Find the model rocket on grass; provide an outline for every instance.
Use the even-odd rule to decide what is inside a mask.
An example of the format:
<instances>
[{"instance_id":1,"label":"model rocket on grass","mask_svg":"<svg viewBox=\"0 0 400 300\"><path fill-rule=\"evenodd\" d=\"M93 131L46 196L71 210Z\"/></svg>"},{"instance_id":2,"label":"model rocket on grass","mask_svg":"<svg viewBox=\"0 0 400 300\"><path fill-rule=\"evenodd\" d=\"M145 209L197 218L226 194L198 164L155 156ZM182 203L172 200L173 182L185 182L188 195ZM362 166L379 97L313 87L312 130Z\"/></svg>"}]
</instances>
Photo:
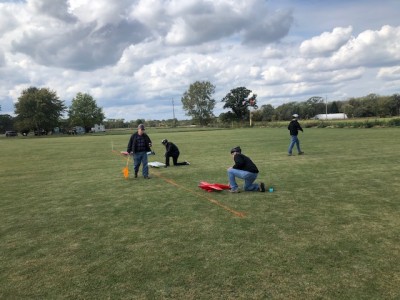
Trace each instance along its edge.
<instances>
[{"instance_id":1,"label":"model rocket on grass","mask_svg":"<svg viewBox=\"0 0 400 300\"><path fill-rule=\"evenodd\" d=\"M225 184L214 183L210 183L203 181L202 180L198 186L198 187L208 192L219 191L226 190L230 189L230 186Z\"/></svg>"}]
</instances>

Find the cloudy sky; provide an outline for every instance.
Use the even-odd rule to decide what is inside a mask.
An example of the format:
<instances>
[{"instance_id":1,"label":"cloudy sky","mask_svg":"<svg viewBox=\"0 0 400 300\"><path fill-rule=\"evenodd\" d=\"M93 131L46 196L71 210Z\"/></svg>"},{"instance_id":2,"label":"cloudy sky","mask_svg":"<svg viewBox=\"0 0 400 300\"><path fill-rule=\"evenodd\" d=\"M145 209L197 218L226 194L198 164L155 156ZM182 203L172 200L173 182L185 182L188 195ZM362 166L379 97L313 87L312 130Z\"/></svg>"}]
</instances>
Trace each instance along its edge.
<instances>
[{"instance_id":1,"label":"cloudy sky","mask_svg":"<svg viewBox=\"0 0 400 300\"><path fill-rule=\"evenodd\" d=\"M174 111L177 119L188 119L181 107L181 97L192 82L209 81L217 87L213 98L218 102L214 112L217 116L223 111L220 100L233 88L244 86L258 95L258 105L270 104L276 107L285 102L306 100L312 96L326 97L330 101L362 96L369 94L391 95L400 91L400 0L155 0L0 0L0 96L1 114L14 114L14 105L23 90L31 86L51 88L68 107L77 92L88 93L93 96L107 117L129 120L144 119L171 119Z\"/></svg>"}]
</instances>

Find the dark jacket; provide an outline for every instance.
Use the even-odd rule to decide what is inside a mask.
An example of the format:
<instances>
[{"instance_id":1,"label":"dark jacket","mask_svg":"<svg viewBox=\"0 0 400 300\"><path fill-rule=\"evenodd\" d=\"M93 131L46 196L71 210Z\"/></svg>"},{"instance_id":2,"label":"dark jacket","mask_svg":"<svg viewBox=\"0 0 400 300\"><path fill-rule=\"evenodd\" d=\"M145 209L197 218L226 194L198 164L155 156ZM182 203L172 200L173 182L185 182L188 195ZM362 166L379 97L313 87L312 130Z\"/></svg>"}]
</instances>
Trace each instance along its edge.
<instances>
[{"instance_id":1,"label":"dark jacket","mask_svg":"<svg viewBox=\"0 0 400 300\"><path fill-rule=\"evenodd\" d=\"M303 130L299 123L298 123L297 119L293 119L289 124L288 127L289 132L290 130L290 135L295 136L299 135L298 134L298 130L301 130L303 133Z\"/></svg>"},{"instance_id":2,"label":"dark jacket","mask_svg":"<svg viewBox=\"0 0 400 300\"><path fill-rule=\"evenodd\" d=\"M233 167L231 168L242 170L253 173L259 173L259 171L255 164L253 163L251 159L244 155L240 153L238 153L234 155L234 161L235 163Z\"/></svg>"},{"instance_id":3,"label":"dark jacket","mask_svg":"<svg viewBox=\"0 0 400 300\"><path fill-rule=\"evenodd\" d=\"M127 150L128 153L133 153L137 152L137 145L136 140L138 136L138 133L136 132L133 134L132 134L128 143ZM146 133L143 133L142 137L143 136L145 140L146 153L147 152L151 151L151 147L150 149L152 143L149 137Z\"/></svg>"},{"instance_id":4,"label":"dark jacket","mask_svg":"<svg viewBox=\"0 0 400 300\"><path fill-rule=\"evenodd\" d=\"M178 148L175 144L171 142L167 142L165 145L166 149L165 156L174 157L180 156L179 155L180 153Z\"/></svg>"}]
</instances>

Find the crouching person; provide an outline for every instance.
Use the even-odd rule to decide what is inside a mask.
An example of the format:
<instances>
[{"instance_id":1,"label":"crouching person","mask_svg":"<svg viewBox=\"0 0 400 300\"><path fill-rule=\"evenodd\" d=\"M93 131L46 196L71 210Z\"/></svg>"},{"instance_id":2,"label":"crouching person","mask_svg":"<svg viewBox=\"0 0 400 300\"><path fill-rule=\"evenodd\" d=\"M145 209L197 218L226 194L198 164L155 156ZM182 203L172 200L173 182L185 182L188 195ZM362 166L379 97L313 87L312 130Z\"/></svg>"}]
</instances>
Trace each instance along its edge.
<instances>
[{"instance_id":1,"label":"crouching person","mask_svg":"<svg viewBox=\"0 0 400 300\"><path fill-rule=\"evenodd\" d=\"M174 143L170 142L166 139L163 139L162 142L166 149L165 156L165 167L169 167L170 165L170 159L172 156L173 164L174 166L189 165L190 163L186 161L182 162L178 162L178 157L179 159L180 152L178 148Z\"/></svg>"},{"instance_id":2,"label":"crouching person","mask_svg":"<svg viewBox=\"0 0 400 300\"><path fill-rule=\"evenodd\" d=\"M239 146L231 149L231 154L234 161L234 165L227 170L228 174L229 184L231 188L230 192L235 193L239 192L238 184L236 182L236 177L244 180L244 191L254 191L265 192L265 184L262 182L258 183L253 183L257 178L259 171L258 169L251 159L241 153L241 149Z\"/></svg>"}]
</instances>

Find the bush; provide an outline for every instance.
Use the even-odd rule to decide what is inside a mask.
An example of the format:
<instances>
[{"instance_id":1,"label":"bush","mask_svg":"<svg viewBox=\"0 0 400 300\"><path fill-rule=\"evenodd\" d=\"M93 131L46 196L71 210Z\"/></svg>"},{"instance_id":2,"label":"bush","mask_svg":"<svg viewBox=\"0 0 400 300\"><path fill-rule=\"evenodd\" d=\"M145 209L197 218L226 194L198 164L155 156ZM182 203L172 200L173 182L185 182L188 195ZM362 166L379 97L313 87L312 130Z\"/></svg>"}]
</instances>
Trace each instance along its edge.
<instances>
[{"instance_id":1,"label":"bush","mask_svg":"<svg viewBox=\"0 0 400 300\"><path fill-rule=\"evenodd\" d=\"M392 119L388 121L388 125L391 126L400 126L400 118L394 118L396 119Z\"/></svg>"}]
</instances>

